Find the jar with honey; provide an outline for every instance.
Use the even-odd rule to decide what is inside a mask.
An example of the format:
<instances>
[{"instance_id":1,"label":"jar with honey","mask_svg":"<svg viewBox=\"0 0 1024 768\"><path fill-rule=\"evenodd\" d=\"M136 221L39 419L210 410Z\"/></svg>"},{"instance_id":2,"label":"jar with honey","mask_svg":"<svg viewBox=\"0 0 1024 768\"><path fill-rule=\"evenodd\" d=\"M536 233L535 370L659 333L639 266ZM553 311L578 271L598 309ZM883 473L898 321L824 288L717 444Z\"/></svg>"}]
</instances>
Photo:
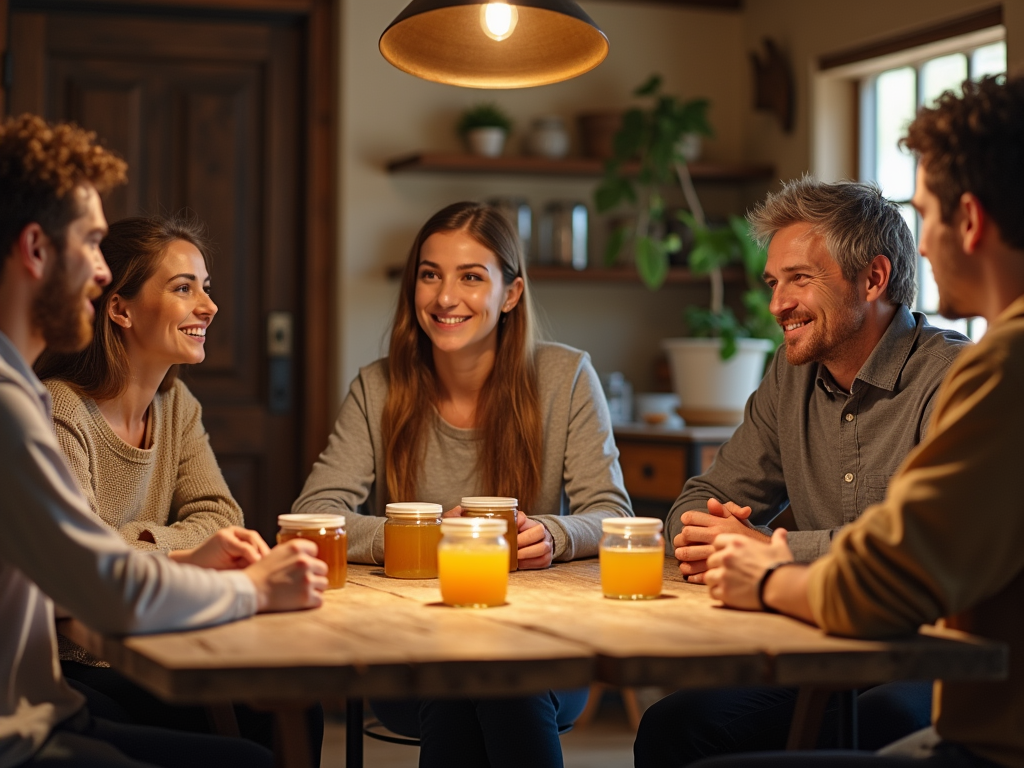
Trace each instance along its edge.
<instances>
[{"instance_id":1,"label":"jar with honey","mask_svg":"<svg viewBox=\"0 0 1024 768\"><path fill-rule=\"evenodd\" d=\"M661 534L663 524L661 519L640 517L613 517L602 520L603 535L599 550L602 591L606 598L625 600L653 599L659 596L662 590L665 554L663 538Z\"/></svg>"},{"instance_id":2,"label":"jar with honey","mask_svg":"<svg viewBox=\"0 0 1024 768\"><path fill-rule=\"evenodd\" d=\"M505 537L509 547L509 572L517 571L518 565L518 529L517 522L518 502L516 498L506 497L462 497L461 502L462 513L463 517L498 519L506 521Z\"/></svg>"},{"instance_id":3,"label":"jar with honey","mask_svg":"<svg viewBox=\"0 0 1024 768\"><path fill-rule=\"evenodd\" d=\"M441 524L442 508L439 504L416 502L386 504L387 519L384 526L384 569L387 576L396 578L413 579L436 578L438 574L437 550L441 537Z\"/></svg>"},{"instance_id":4,"label":"jar with honey","mask_svg":"<svg viewBox=\"0 0 1024 768\"><path fill-rule=\"evenodd\" d=\"M347 579L347 541L344 516L335 514L284 514L278 516L279 531L277 535L277 544L296 538L304 538L312 541L317 545L318 551L317 557L328 565L328 589L336 589L344 587Z\"/></svg>"},{"instance_id":5,"label":"jar with honey","mask_svg":"<svg viewBox=\"0 0 1024 768\"><path fill-rule=\"evenodd\" d=\"M476 518L458 517L444 519L441 524L442 538L438 548L438 570L442 601L449 606L478 608L498 606L505 603L508 583L508 544L504 536L507 524L505 520L498 518Z\"/></svg>"}]
</instances>

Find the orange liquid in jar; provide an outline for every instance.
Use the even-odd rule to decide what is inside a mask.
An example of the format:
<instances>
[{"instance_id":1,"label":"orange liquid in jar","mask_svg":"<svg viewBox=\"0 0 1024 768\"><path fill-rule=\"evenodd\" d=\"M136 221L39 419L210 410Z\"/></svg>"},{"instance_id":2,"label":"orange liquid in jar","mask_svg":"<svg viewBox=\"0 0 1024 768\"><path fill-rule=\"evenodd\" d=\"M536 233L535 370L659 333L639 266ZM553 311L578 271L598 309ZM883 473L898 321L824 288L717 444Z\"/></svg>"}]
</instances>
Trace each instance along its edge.
<instances>
[{"instance_id":1,"label":"orange liquid in jar","mask_svg":"<svg viewBox=\"0 0 1024 768\"><path fill-rule=\"evenodd\" d=\"M508 558L504 550L498 547L486 548L475 546L471 549L454 546L441 549L438 553L438 569L442 599L445 604L457 607L489 607L503 605L506 600L508 577Z\"/></svg>"},{"instance_id":2,"label":"orange liquid in jar","mask_svg":"<svg viewBox=\"0 0 1024 768\"><path fill-rule=\"evenodd\" d=\"M438 574L438 544L441 539L441 526L433 520L428 524L407 524L388 521L384 528L384 564L385 574L390 577L413 579L437 578Z\"/></svg>"},{"instance_id":3,"label":"orange liquid in jar","mask_svg":"<svg viewBox=\"0 0 1024 768\"><path fill-rule=\"evenodd\" d=\"M345 586L347 578L347 538L345 532L332 529L315 528L317 529L294 530L292 529L280 531L277 535L277 543L282 543L295 538L302 538L312 541L317 544L318 552L317 557L328 565L328 589L338 589Z\"/></svg>"},{"instance_id":4,"label":"orange liquid in jar","mask_svg":"<svg viewBox=\"0 0 1024 768\"><path fill-rule=\"evenodd\" d=\"M508 525L504 536L509 546L508 561L508 572L515 572L518 568L518 547L517 538L518 534L516 517L518 512L514 509L498 509L494 510L485 508L467 509L463 508L463 517L492 518L505 520Z\"/></svg>"},{"instance_id":5,"label":"orange liquid in jar","mask_svg":"<svg viewBox=\"0 0 1024 768\"><path fill-rule=\"evenodd\" d=\"M663 581L663 571L665 556L663 548L654 548L643 547L630 549L622 548L601 548L600 553L600 565L602 589L604 595L609 598L635 600L656 598L661 594Z\"/></svg>"}]
</instances>

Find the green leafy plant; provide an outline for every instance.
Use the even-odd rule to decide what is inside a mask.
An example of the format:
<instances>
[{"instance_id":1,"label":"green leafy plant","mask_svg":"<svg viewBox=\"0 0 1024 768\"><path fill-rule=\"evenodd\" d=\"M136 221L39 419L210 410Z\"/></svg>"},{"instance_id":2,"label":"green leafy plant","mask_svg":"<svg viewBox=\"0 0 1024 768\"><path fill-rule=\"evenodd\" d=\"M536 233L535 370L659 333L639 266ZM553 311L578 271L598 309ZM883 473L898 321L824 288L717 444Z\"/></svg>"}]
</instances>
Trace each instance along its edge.
<instances>
[{"instance_id":1,"label":"green leafy plant","mask_svg":"<svg viewBox=\"0 0 1024 768\"><path fill-rule=\"evenodd\" d=\"M637 271L645 284L653 290L660 288L668 274L669 256L682 250L681 237L669 230L665 202L660 190L678 181L690 209L677 215L693 234L693 247L687 259L693 273L708 274L711 286L710 307L689 307L685 316L692 335L722 338L722 359L728 359L736 352L738 338L750 336L781 342L781 332L768 310L768 295L761 279L767 254L750 237L746 220L732 216L727 227L714 229L708 226L680 145L685 134L713 135L707 119L708 100L702 98L683 102L677 97L659 94L662 77L654 75L633 93L638 97L651 97L655 103L648 109L633 108L624 115L623 124L614 141L614 157L606 163L604 178L594 194L597 211L604 213L626 204L636 212L632 224L616 228L610 235L605 254L606 265L614 263L625 246L632 242ZM747 316L741 321L724 303L723 267L741 261L747 275L748 289L743 298Z\"/></svg>"},{"instance_id":2,"label":"green leafy plant","mask_svg":"<svg viewBox=\"0 0 1024 768\"><path fill-rule=\"evenodd\" d=\"M457 128L459 135L465 137L468 132L476 128L497 127L509 132L512 126L512 120L493 103L483 103L466 110L461 116Z\"/></svg>"}]
</instances>

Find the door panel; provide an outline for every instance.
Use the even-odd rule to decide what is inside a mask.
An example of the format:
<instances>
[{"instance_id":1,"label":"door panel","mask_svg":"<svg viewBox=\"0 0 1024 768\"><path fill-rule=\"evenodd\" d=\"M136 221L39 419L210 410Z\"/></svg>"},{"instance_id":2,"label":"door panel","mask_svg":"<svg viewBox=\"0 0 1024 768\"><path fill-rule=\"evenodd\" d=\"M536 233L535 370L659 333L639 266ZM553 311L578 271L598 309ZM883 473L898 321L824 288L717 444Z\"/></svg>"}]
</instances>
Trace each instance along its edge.
<instances>
[{"instance_id":1,"label":"door panel","mask_svg":"<svg viewBox=\"0 0 1024 768\"><path fill-rule=\"evenodd\" d=\"M14 76L9 95L10 112L40 111L49 119L72 120L91 130L129 162L129 183L104 202L109 220L146 213L171 213L187 207L206 223L213 246L211 270L213 296L220 310L207 335L205 362L184 372L182 377L203 404L205 425L231 488L243 506L248 524L269 538L276 528L276 515L286 511L301 485L298 396L287 413L269 411L265 319L270 311L296 312L303 248L300 230L303 109L302 31L292 19L232 20L173 16L64 12L33 13L14 10L11 21ZM302 345L295 343L290 386L297 391Z\"/></svg>"}]
</instances>

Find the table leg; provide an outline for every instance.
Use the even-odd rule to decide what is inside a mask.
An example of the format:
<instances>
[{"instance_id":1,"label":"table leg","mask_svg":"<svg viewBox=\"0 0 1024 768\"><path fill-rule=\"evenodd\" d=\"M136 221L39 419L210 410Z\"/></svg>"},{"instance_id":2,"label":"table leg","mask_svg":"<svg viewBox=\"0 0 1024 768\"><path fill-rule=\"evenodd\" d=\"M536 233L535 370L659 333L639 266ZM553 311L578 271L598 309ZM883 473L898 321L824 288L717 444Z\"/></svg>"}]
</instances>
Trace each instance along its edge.
<instances>
[{"instance_id":1,"label":"table leg","mask_svg":"<svg viewBox=\"0 0 1024 768\"><path fill-rule=\"evenodd\" d=\"M857 709L858 691L854 689L841 691L837 694L839 698L839 714L840 718L839 739L839 749L858 750L858 713Z\"/></svg>"},{"instance_id":2,"label":"table leg","mask_svg":"<svg viewBox=\"0 0 1024 768\"><path fill-rule=\"evenodd\" d=\"M825 707L833 689L810 686L802 686L799 691L786 747L787 750L809 750L815 748L821 728L822 719Z\"/></svg>"},{"instance_id":3,"label":"table leg","mask_svg":"<svg viewBox=\"0 0 1024 768\"><path fill-rule=\"evenodd\" d=\"M346 715L346 768L363 768L363 698L358 698L347 698Z\"/></svg>"},{"instance_id":4,"label":"table leg","mask_svg":"<svg viewBox=\"0 0 1024 768\"><path fill-rule=\"evenodd\" d=\"M311 764L309 733L306 710L305 706L284 705L274 707L275 723L277 730L275 744L275 761L279 768L310 768Z\"/></svg>"}]
</instances>

